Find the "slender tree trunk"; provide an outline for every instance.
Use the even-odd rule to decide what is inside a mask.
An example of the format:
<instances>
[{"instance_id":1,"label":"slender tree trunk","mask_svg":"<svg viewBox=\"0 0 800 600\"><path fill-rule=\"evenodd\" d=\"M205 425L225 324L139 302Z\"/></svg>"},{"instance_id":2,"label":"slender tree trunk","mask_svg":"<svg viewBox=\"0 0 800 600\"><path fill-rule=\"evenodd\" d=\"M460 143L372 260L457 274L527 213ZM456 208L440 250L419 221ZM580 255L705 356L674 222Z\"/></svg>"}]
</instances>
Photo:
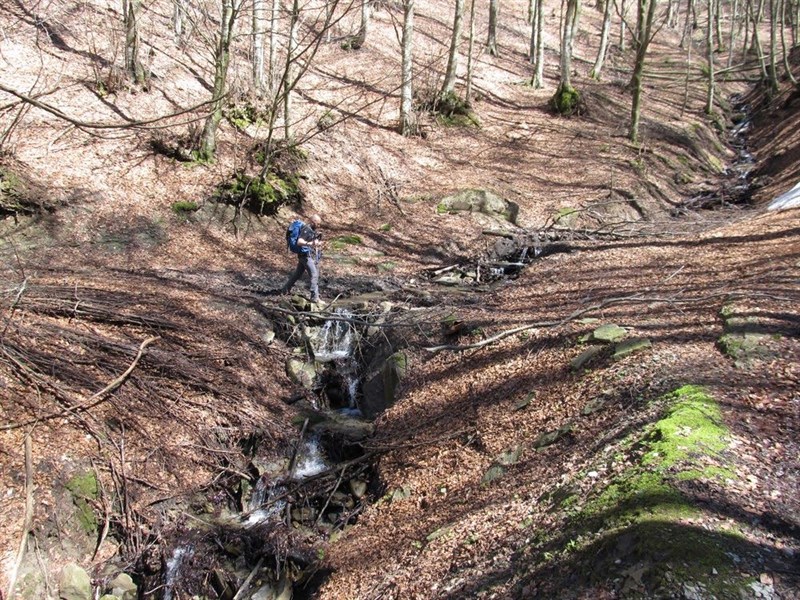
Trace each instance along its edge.
<instances>
[{"instance_id":1,"label":"slender tree trunk","mask_svg":"<svg viewBox=\"0 0 800 600\"><path fill-rule=\"evenodd\" d=\"M626 24L627 10L628 12L627 0L620 0L620 6L619 10L620 18L620 24L618 42L619 48L623 53L626 49L626 30L627 26Z\"/></svg>"},{"instance_id":2,"label":"slender tree trunk","mask_svg":"<svg viewBox=\"0 0 800 600\"><path fill-rule=\"evenodd\" d=\"M264 36L264 0L253 0L252 17L252 38L253 48L252 53L253 83L254 91L257 97L261 97L265 89L264 75L265 71Z\"/></svg>"},{"instance_id":3,"label":"slender tree trunk","mask_svg":"<svg viewBox=\"0 0 800 600\"><path fill-rule=\"evenodd\" d=\"M727 68L731 68L733 60L733 56L736 39L736 26L738 19L738 0L733 0L731 12L730 23L729 42L728 53Z\"/></svg>"},{"instance_id":4,"label":"slender tree trunk","mask_svg":"<svg viewBox=\"0 0 800 600\"><path fill-rule=\"evenodd\" d=\"M279 16L281 5L281 0L272 0L270 19L270 34L267 78L270 91L274 94L278 91L279 83L279 78L277 74L278 44L278 34Z\"/></svg>"},{"instance_id":5,"label":"slender tree trunk","mask_svg":"<svg viewBox=\"0 0 800 600\"><path fill-rule=\"evenodd\" d=\"M458 49L461 39L463 18L464 6L464 0L455 0L455 9L453 29L447 64L443 86L441 92L442 96L448 95L454 92L457 74L458 60Z\"/></svg>"},{"instance_id":6,"label":"slender tree trunk","mask_svg":"<svg viewBox=\"0 0 800 600\"><path fill-rule=\"evenodd\" d=\"M299 17L300 13L299 0L293 0L291 12L288 45L287 49L283 100L284 104L284 139L291 144L293 138L291 125L293 115L292 108L292 91L296 82L295 70L295 61L297 52L298 40Z\"/></svg>"},{"instance_id":7,"label":"slender tree trunk","mask_svg":"<svg viewBox=\"0 0 800 600\"><path fill-rule=\"evenodd\" d=\"M596 59L593 67L590 73L590 77L594 79L599 80L607 49L611 23L611 10L612 0L606 0L604 15L601 32L600 43Z\"/></svg>"},{"instance_id":8,"label":"slender tree trunk","mask_svg":"<svg viewBox=\"0 0 800 600\"><path fill-rule=\"evenodd\" d=\"M543 42L543 0L537 0L536 29L537 29L536 38L536 55L533 79L533 87L540 90L543 86L544 43Z\"/></svg>"},{"instance_id":9,"label":"slender tree trunk","mask_svg":"<svg viewBox=\"0 0 800 600\"><path fill-rule=\"evenodd\" d=\"M126 35L125 52L124 57L126 70L135 83L139 84L144 82L145 78L145 70L140 60L140 39L138 25L138 18L141 8L141 0L123 0L123 13Z\"/></svg>"},{"instance_id":10,"label":"slender tree trunk","mask_svg":"<svg viewBox=\"0 0 800 600\"><path fill-rule=\"evenodd\" d=\"M797 85L798 82L793 73L788 58L788 52L785 33L785 26L787 18L787 11L786 7L788 0L781 0L780 38L781 42L783 65L786 72L792 84Z\"/></svg>"},{"instance_id":11,"label":"slender tree trunk","mask_svg":"<svg viewBox=\"0 0 800 600\"><path fill-rule=\"evenodd\" d=\"M402 135L407 136L416 133L416 124L413 113L412 99L413 27L414 23L415 0L404 0L404 16L402 34L402 65L401 70L402 74L401 95L400 125Z\"/></svg>"},{"instance_id":12,"label":"slender tree trunk","mask_svg":"<svg viewBox=\"0 0 800 600\"><path fill-rule=\"evenodd\" d=\"M371 14L371 9L370 0L361 0L361 20L359 30L356 36L354 47L359 49L365 43Z\"/></svg>"},{"instance_id":13,"label":"slender tree trunk","mask_svg":"<svg viewBox=\"0 0 800 600\"><path fill-rule=\"evenodd\" d=\"M474 37L475 39L475 0L470 0L470 7L469 40L468 44L467 65L466 85L465 96L465 100L468 104L471 100L473 65Z\"/></svg>"},{"instance_id":14,"label":"slender tree trunk","mask_svg":"<svg viewBox=\"0 0 800 600\"><path fill-rule=\"evenodd\" d=\"M186 5L185 7L186 0L173 0L173 18L172 22L173 26L173 31L177 40L182 38L184 31L184 19L186 11Z\"/></svg>"},{"instance_id":15,"label":"slender tree trunk","mask_svg":"<svg viewBox=\"0 0 800 600\"><path fill-rule=\"evenodd\" d=\"M752 13L753 8L753 4L750 2L751 16L751 22L753 26L752 37L751 50L756 54L763 81L768 81L768 76L766 62L762 45L760 40L759 29L763 7L763 0L759 0L759 5L756 13Z\"/></svg>"},{"instance_id":16,"label":"slender tree trunk","mask_svg":"<svg viewBox=\"0 0 800 600\"><path fill-rule=\"evenodd\" d=\"M222 110L226 89L226 83L230 57L230 48L235 21L234 14L233 0L221 0L222 10L219 37L215 54L215 73L213 91L212 111L206 119L200 143L199 153L201 160L211 160L214 156L216 148L216 137L218 126L222 118Z\"/></svg>"},{"instance_id":17,"label":"slender tree trunk","mask_svg":"<svg viewBox=\"0 0 800 600\"><path fill-rule=\"evenodd\" d=\"M528 7L526 18L526 24L532 25L535 17L536 7L536 0L528 0Z\"/></svg>"},{"instance_id":18,"label":"slender tree trunk","mask_svg":"<svg viewBox=\"0 0 800 600\"><path fill-rule=\"evenodd\" d=\"M744 34L742 42L742 61L747 62L748 51L750 40L749 36L750 28L750 15L752 11L752 0L746 0L746 4L744 8L743 20L744 22Z\"/></svg>"},{"instance_id":19,"label":"slender tree trunk","mask_svg":"<svg viewBox=\"0 0 800 600\"><path fill-rule=\"evenodd\" d=\"M713 112L715 89L715 69L713 35L714 11L715 3L711 1L707 2L708 18L706 37L707 66L708 76L707 95L705 109L706 114L711 115Z\"/></svg>"},{"instance_id":20,"label":"slender tree trunk","mask_svg":"<svg viewBox=\"0 0 800 600\"><path fill-rule=\"evenodd\" d=\"M497 28L499 12L499 0L489 0L489 22L488 27L487 50L492 56L497 56L498 52L497 45Z\"/></svg>"},{"instance_id":21,"label":"slender tree trunk","mask_svg":"<svg viewBox=\"0 0 800 600\"><path fill-rule=\"evenodd\" d=\"M528 22L531 28L530 32L529 55L529 60L532 65L535 65L536 59L536 46L539 32L538 27L538 22L537 18L538 16L537 5L540 0L531 0L530 12L531 17Z\"/></svg>"},{"instance_id":22,"label":"slender tree trunk","mask_svg":"<svg viewBox=\"0 0 800 600\"><path fill-rule=\"evenodd\" d=\"M651 38L652 25L656 7L657 0L639 0L637 7L637 51L631 83L632 91L631 123L629 133L629 139L634 143L638 143L638 135L641 107L642 85L646 54Z\"/></svg>"},{"instance_id":23,"label":"slender tree trunk","mask_svg":"<svg viewBox=\"0 0 800 600\"><path fill-rule=\"evenodd\" d=\"M724 42L722 33L721 22L722 5L720 0L713 0L714 9L714 28L716 40L716 47L718 51L724 50Z\"/></svg>"},{"instance_id":24,"label":"slender tree trunk","mask_svg":"<svg viewBox=\"0 0 800 600\"><path fill-rule=\"evenodd\" d=\"M771 91L775 94L779 89L777 70L777 43L778 33L777 28L778 24L777 21L778 13L776 0L769 0L770 28L770 38L768 70L768 84Z\"/></svg>"}]
</instances>

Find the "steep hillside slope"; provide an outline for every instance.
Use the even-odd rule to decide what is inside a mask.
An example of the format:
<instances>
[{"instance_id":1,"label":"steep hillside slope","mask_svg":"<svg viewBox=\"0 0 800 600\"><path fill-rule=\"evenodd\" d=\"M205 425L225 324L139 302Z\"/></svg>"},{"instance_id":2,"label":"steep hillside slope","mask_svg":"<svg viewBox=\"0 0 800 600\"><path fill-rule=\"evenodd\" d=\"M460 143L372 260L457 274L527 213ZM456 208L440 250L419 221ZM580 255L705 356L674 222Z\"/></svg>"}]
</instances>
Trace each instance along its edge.
<instances>
[{"instance_id":1,"label":"steep hillside slope","mask_svg":"<svg viewBox=\"0 0 800 600\"><path fill-rule=\"evenodd\" d=\"M366 42L357 50L344 43L358 30L358 8L343 12L295 92L302 202L261 218L214 198L237 173L257 174L264 123L237 124L236 111L249 106L249 26L242 21L233 56L230 99L214 163L183 161L174 150L196 133L212 94L212 50L203 37L216 31L216 2L181 41L170 30L172 2L147 2L139 19L151 77L145 87L119 78L123 33L118 3L94 1L38 4L10 1L0 6L0 85L1 148L3 333L0 338L1 594L58 598L71 562L90 572L95 592L120 590L120 573L132 575L140 597L265 597L283 591L314 598L795 597L798 592L798 405L800 241L799 211L765 212L765 203L797 182L795 89L768 100L742 82L722 82L715 117L705 116L701 53L679 49L680 30L663 27L651 48L640 144L627 140L631 51L612 46L601 81L589 80L602 14L586 6L575 45L574 83L583 94L586 113L576 118L555 117L548 104L558 80L559 3L545 3L545 88L532 89L525 1L503 3L498 57L483 51L488 14L479 8L471 124L454 125L420 110L421 137L398 136L401 5L376 2ZM379 373L360 373L361 387L378 386L374 423L326 424L328 470L294 484L308 457L300 455L343 376L317 364L310 384L297 367L315 363L311 341L327 316L364 329L358 360ZM323 297L339 303L313 315L304 301L263 294L280 286L293 265L284 243L284 226L298 213L324 216ZM420 100L436 92L445 67L452 5L434 0L417 5L414 83ZM468 189L491 191L514 220L459 208L449 196ZM746 119L755 116L745 138L731 138L733 120ZM321 5L307 5L303 35L310 35ZM752 152L756 178L745 181L743 204L738 171L748 172ZM603 326L622 339L602 343L593 332Z\"/></svg>"}]
</instances>

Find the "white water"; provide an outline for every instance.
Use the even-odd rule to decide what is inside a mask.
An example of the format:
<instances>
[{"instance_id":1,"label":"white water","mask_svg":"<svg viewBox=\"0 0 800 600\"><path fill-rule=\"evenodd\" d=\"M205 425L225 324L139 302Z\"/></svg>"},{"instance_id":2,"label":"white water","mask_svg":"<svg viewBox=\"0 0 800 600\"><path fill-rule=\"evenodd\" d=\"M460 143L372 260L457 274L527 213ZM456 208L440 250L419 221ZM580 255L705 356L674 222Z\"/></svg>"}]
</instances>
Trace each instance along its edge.
<instances>
[{"instance_id":1,"label":"white water","mask_svg":"<svg viewBox=\"0 0 800 600\"><path fill-rule=\"evenodd\" d=\"M175 579L176 575L179 571L184 558L192 556L193 549L190 545L189 547L179 547L175 548L172 555L166 562L165 585L163 600L172 600L172 593L175 583Z\"/></svg>"},{"instance_id":2,"label":"white water","mask_svg":"<svg viewBox=\"0 0 800 600\"><path fill-rule=\"evenodd\" d=\"M313 436L305 440L302 447L298 453L297 461L294 472L294 480L301 480L325 471L328 467L322 454L320 447L318 436Z\"/></svg>"},{"instance_id":3,"label":"white water","mask_svg":"<svg viewBox=\"0 0 800 600\"><path fill-rule=\"evenodd\" d=\"M354 328L346 319L352 317L352 313L342 308L335 310L335 315L341 318L326 320L319 332L314 350L314 359L320 362L328 362L347 358L352 355L353 345L355 334Z\"/></svg>"}]
</instances>

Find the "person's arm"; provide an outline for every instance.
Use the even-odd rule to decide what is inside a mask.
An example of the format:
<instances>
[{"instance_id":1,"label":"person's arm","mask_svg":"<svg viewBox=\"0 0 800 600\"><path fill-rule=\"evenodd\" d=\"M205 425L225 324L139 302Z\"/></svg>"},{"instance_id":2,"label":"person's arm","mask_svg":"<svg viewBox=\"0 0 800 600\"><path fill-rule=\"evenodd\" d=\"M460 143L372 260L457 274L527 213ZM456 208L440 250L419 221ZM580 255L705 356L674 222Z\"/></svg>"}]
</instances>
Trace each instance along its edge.
<instances>
[{"instance_id":1,"label":"person's arm","mask_svg":"<svg viewBox=\"0 0 800 600\"><path fill-rule=\"evenodd\" d=\"M305 246L314 248L318 246L318 241L316 240L305 240L304 238L300 237L299 239L298 237L297 245L301 247Z\"/></svg>"}]
</instances>

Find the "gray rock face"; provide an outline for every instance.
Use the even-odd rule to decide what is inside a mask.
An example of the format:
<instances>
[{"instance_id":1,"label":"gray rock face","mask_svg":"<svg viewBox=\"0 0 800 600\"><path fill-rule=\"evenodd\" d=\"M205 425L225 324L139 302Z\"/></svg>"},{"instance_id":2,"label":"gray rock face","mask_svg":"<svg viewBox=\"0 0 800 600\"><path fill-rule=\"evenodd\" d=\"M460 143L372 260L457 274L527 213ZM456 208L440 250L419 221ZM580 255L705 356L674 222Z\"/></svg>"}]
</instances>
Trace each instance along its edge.
<instances>
[{"instance_id":1,"label":"gray rock face","mask_svg":"<svg viewBox=\"0 0 800 600\"><path fill-rule=\"evenodd\" d=\"M437 208L439 213L452 212L467 212L480 213L493 217L499 217L516 225L519 207L515 202L507 201L493 193L485 190L468 189L446 197L441 200Z\"/></svg>"},{"instance_id":2,"label":"gray rock face","mask_svg":"<svg viewBox=\"0 0 800 600\"><path fill-rule=\"evenodd\" d=\"M63 569L59 581L59 600L93 600L92 587L90 578L86 571L75 563L69 563Z\"/></svg>"}]
</instances>

